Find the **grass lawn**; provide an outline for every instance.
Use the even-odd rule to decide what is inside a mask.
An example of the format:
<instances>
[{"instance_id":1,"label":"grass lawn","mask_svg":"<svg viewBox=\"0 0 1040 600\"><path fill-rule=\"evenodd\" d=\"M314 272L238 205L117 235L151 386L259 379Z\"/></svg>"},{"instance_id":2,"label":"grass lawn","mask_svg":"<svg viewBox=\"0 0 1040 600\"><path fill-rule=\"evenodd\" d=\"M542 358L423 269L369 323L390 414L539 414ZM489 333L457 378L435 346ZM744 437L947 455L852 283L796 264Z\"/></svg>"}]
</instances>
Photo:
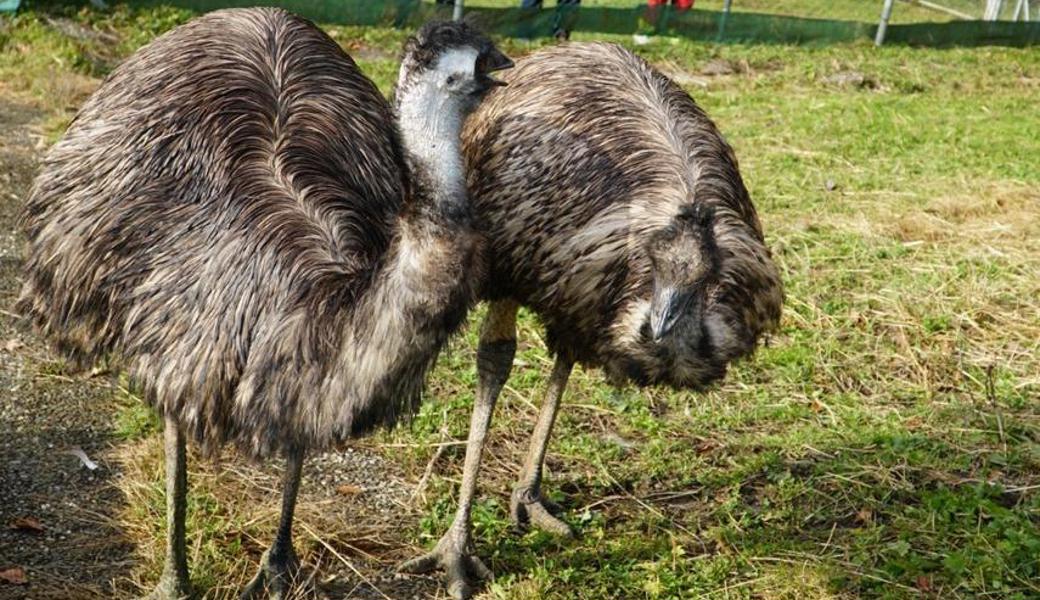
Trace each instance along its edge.
<instances>
[{"instance_id":1,"label":"grass lawn","mask_svg":"<svg viewBox=\"0 0 1040 600\"><path fill-rule=\"evenodd\" d=\"M476 517L478 551L498 575L486 597L506 599L832 599L865 598L1040 599L1040 112L1040 53L1035 49L917 49L856 44L831 46L725 45L665 38L635 50L681 82L715 120L734 146L788 289L782 329L755 357L736 366L722 386L705 394L608 388L596 371L574 373L550 450L546 488L581 534L574 541L509 531L508 499L551 365L535 317L524 315L516 367L496 413ZM39 126L54 140L79 104L120 57L192 14L172 9L133 10L122 6L110 11L27 12L0 21L0 92L27 98L47 115ZM434 542L451 519L463 448L445 443L465 438L475 385L475 326L442 356L430 383L430 398L412 424L361 442L397 462L414 482L427 471L425 519L403 523L402 540L421 546ZM330 26L330 31L386 93L390 90L403 31ZM209 541L193 556L196 581L214 581L229 571L227 541L251 524L247 507L205 524ZM126 511L126 528L160 539L159 455L152 451L128 477L139 477L149 508ZM879 1L736 1L736 7L827 6L831 18L875 19ZM114 427L133 438L149 422L130 408ZM137 570L152 581L160 566L160 549L148 547ZM214 478L197 477L196 497L220 498ZM502 40L503 47L515 57L544 44ZM903 14L923 9L899 5Z\"/></svg>"}]
</instances>

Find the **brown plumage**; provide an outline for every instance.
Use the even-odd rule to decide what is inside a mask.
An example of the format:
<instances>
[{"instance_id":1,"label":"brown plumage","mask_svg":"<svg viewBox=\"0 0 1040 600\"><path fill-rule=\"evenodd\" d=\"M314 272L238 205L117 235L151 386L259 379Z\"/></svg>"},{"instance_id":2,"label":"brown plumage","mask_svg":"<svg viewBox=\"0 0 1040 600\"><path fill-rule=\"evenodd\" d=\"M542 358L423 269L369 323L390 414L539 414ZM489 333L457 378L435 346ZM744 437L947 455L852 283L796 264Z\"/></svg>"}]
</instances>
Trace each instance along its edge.
<instances>
[{"instance_id":1,"label":"brown plumage","mask_svg":"<svg viewBox=\"0 0 1040 600\"><path fill-rule=\"evenodd\" d=\"M415 408L426 371L471 304L481 267L481 238L472 228L459 146L462 121L494 83L487 73L510 64L485 37L463 24L429 24L407 43L394 108L336 43L310 22L276 8L212 12L164 35L130 57L107 78L47 156L27 204L25 222L29 240L25 284L18 307L64 352L81 363L112 355L124 366L149 403L167 419L168 462L183 454L182 429L208 449L230 441L256 458L284 450L290 458L283 525L290 521L302 453L369 430ZM292 562L281 530L266 568L269 575ZM170 463L172 497L184 493L173 474L183 475L183 461ZM186 571L173 582L175 596L186 589ZM168 559L179 569L184 557ZM436 108L436 120L422 117Z\"/></svg>"},{"instance_id":2,"label":"brown plumage","mask_svg":"<svg viewBox=\"0 0 1040 600\"><path fill-rule=\"evenodd\" d=\"M763 240L761 225L741 177L735 155L703 110L677 85L636 56L618 46L605 44L572 44L527 56L508 77L510 86L492 94L468 124L464 137L472 202L489 239L490 275L483 294L490 300L513 299L535 311L546 326L550 350L590 366L603 367L614 380L669 384L679 387L698 386L723 375L726 362L750 352L761 334L777 325L782 298L781 280ZM706 300L700 332L656 343L648 334L649 319L643 319L655 279L649 243L697 218L708 218L714 242L708 257L716 264L705 289Z\"/></svg>"},{"instance_id":3,"label":"brown plumage","mask_svg":"<svg viewBox=\"0 0 1040 600\"><path fill-rule=\"evenodd\" d=\"M463 136L470 193L480 228L488 235L489 272L481 295L491 303L478 350L479 387L459 508L455 523L426 561L436 559L448 572L458 599L468 597L475 588L454 565L474 560L468 519L483 442L495 400L508 375L515 347L515 319L518 306L530 307L544 325L556 363L522 476L513 494L511 512L517 524L531 523L567 535L569 527L551 514L540 490L543 460L557 409L573 363L603 369L611 382L699 389L724 376L728 363L753 351L762 335L778 325L782 301L782 281L764 240L760 222L741 177L735 155L705 112L677 85L631 52L610 44L569 44L541 50L524 58L506 77L509 86L492 93L467 123Z\"/></svg>"},{"instance_id":4,"label":"brown plumage","mask_svg":"<svg viewBox=\"0 0 1040 600\"><path fill-rule=\"evenodd\" d=\"M115 352L159 412L177 417L198 440L213 446L231 440L253 455L262 455L288 445L322 446L339 437L364 430L412 408L424 372L442 341L465 313L478 263L477 239L466 225L422 210L432 191L413 189L391 106L332 40L308 22L276 9L213 12L160 38L121 64L82 108L63 139L49 153L27 204L28 258L21 308L65 352L85 362ZM403 245L414 242L404 232L436 244L424 283L431 312L399 315L382 287L413 283L395 281ZM381 315L402 321L394 332L380 331ZM369 361L385 362L385 368L368 369ZM387 333L409 339L388 342ZM356 354L363 347L381 355Z\"/></svg>"}]
</instances>

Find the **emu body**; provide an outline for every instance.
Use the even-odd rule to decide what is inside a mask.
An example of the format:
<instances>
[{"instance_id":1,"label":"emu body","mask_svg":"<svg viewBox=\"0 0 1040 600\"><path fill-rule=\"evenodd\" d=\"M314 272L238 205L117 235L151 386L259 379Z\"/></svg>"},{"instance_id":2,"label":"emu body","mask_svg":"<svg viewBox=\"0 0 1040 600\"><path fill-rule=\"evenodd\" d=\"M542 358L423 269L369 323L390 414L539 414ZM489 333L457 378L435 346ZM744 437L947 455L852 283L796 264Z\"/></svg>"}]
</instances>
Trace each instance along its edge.
<instances>
[{"instance_id":1,"label":"emu body","mask_svg":"<svg viewBox=\"0 0 1040 600\"><path fill-rule=\"evenodd\" d=\"M608 44L570 44L537 52L521 60L507 78L509 86L493 93L468 122L463 135L470 193L480 228L487 234L489 267L481 295L491 303L478 350L479 385L457 518L435 552L472 552L469 513L481 451L495 400L509 373L515 347L515 320L518 306L529 306L545 326L547 345L557 357L530 450L512 500L511 514L518 524L533 523L556 533L569 534L569 526L553 516L541 493L542 464L559 403L574 362L603 370L611 382L699 389L724 376L728 363L752 352L761 336L778 324L782 300L781 278L764 241L761 225L741 177L735 155L708 116L680 87L627 50ZM461 582L455 587L470 592L472 585Z\"/></svg>"},{"instance_id":2,"label":"emu body","mask_svg":"<svg viewBox=\"0 0 1040 600\"><path fill-rule=\"evenodd\" d=\"M527 56L509 76L509 86L492 95L469 122L464 135L471 196L480 226L488 236L489 273L482 295L489 300L513 300L536 311L545 326L550 350L568 360L603 369L613 381L698 388L724 375L726 363L752 351L760 335L778 322L782 295L779 275L764 244L761 225L741 177L735 155L712 122L685 91L636 56L615 45L573 44ZM673 335L659 342L646 335L655 273L649 246L654 236L674 226L677 217L694 207L710 209L717 268L706 288L705 336ZM689 348L690 336L703 344Z\"/></svg>"},{"instance_id":3,"label":"emu body","mask_svg":"<svg viewBox=\"0 0 1040 600\"><path fill-rule=\"evenodd\" d=\"M171 553L157 594L170 598L188 593L182 522L185 434L209 450L230 442L256 458L283 451L288 457L282 527L260 573L246 592L282 594L296 564L291 542L291 520L303 454L392 421L416 407L426 371L471 304L482 265L482 241L473 228L461 169L446 168L443 156L458 155L462 122L493 82L486 73L509 64L487 39L464 25L436 24L425 27L407 45L394 109L335 42L308 21L274 8L217 11L173 30L137 52L108 77L47 156L27 204L25 223L29 240L21 309L59 348L82 363L110 355L124 364L146 400L166 419ZM433 124L397 120L397 115L434 100L451 119Z\"/></svg>"}]
</instances>

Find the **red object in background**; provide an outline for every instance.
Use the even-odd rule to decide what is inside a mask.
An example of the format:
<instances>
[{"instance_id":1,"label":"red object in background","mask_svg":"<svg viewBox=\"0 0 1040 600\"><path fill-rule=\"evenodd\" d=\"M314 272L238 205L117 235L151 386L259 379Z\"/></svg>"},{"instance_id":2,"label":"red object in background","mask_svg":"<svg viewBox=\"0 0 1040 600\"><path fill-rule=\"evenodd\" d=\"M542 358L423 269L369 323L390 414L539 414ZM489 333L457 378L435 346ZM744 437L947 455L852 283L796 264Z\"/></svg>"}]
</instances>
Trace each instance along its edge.
<instances>
[{"instance_id":1,"label":"red object in background","mask_svg":"<svg viewBox=\"0 0 1040 600\"><path fill-rule=\"evenodd\" d=\"M692 8L695 0L671 0L671 4L678 10L686 10ZM666 0L647 0L648 7L655 7L667 5L670 1Z\"/></svg>"},{"instance_id":2,"label":"red object in background","mask_svg":"<svg viewBox=\"0 0 1040 600\"><path fill-rule=\"evenodd\" d=\"M669 0L647 0L647 8L644 17L646 21L652 24L656 24L660 16L660 8L669 4ZM695 0L671 0L671 4L676 12L681 12L691 9Z\"/></svg>"}]
</instances>

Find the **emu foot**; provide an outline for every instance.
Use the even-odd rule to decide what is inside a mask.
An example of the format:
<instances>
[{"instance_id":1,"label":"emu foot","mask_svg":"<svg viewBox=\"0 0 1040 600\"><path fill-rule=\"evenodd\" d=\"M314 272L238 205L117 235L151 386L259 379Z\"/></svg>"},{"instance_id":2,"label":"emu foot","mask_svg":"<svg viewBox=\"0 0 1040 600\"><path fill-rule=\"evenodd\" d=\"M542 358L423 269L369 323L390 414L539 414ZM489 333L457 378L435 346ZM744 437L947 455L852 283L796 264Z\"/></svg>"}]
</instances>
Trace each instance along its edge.
<instances>
[{"instance_id":1,"label":"emu foot","mask_svg":"<svg viewBox=\"0 0 1040 600\"><path fill-rule=\"evenodd\" d=\"M401 564L397 570L404 573L425 574L440 568L444 573L445 584L450 597L456 600L467 600L473 596L481 581L491 579L494 575L475 554L469 533L462 529L453 527L444 535L431 552Z\"/></svg>"},{"instance_id":2,"label":"emu foot","mask_svg":"<svg viewBox=\"0 0 1040 600\"><path fill-rule=\"evenodd\" d=\"M510 512L512 520L515 526L522 531L527 529L529 525L533 525L545 531L564 537L572 537L574 533L572 528L565 522L554 515L563 511L560 507L551 501L543 497L539 488L527 486L518 486L512 491L510 506Z\"/></svg>"},{"instance_id":3,"label":"emu foot","mask_svg":"<svg viewBox=\"0 0 1040 600\"><path fill-rule=\"evenodd\" d=\"M189 581L186 575L180 576L173 573L164 572L160 580L154 589L141 600L186 600L193 597L193 592Z\"/></svg>"},{"instance_id":4,"label":"emu foot","mask_svg":"<svg viewBox=\"0 0 1040 600\"><path fill-rule=\"evenodd\" d=\"M300 562L291 548L288 554L274 559L269 550L264 553L261 559L261 563L256 574L243 590L238 599L243 600L250 600L262 598L268 598L272 600L286 600L299 596L292 593L293 584L296 579L300 569Z\"/></svg>"}]
</instances>

